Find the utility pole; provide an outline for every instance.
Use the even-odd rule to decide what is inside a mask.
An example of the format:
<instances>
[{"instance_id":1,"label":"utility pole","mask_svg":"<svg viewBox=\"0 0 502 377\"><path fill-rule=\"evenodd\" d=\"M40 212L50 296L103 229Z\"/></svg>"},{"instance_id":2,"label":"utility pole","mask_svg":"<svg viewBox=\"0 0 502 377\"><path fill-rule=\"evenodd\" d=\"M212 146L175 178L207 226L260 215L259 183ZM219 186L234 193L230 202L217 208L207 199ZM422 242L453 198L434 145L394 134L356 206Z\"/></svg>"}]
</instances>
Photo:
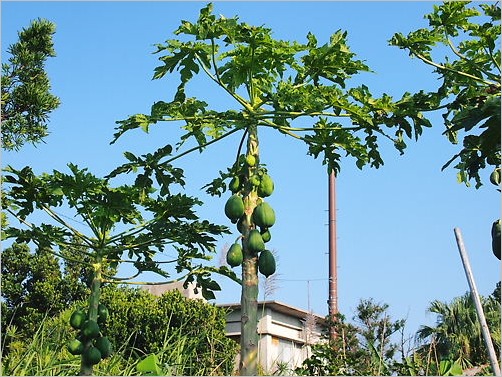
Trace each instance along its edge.
<instances>
[{"instance_id":1,"label":"utility pole","mask_svg":"<svg viewBox=\"0 0 502 377\"><path fill-rule=\"evenodd\" d=\"M336 236L336 205L335 174L332 170L329 176L329 211L328 209L329 217L329 294L328 299L329 315L332 320L338 312L338 302L337 279L337 259ZM336 336L336 331L332 328L330 332L330 337L332 341Z\"/></svg>"}]
</instances>

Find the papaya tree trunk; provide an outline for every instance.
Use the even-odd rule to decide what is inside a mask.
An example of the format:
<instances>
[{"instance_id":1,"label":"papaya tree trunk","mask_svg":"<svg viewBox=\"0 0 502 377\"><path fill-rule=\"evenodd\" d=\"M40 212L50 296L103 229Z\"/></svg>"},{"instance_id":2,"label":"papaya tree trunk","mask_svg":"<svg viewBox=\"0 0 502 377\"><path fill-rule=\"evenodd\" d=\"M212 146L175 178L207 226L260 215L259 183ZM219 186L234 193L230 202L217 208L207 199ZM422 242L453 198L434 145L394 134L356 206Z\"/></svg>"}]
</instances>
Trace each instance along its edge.
<instances>
[{"instance_id":1,"label":"papaya tree trunk","mask_svg":"<svg viewBox=\"0 0 502 377\"><path fill-rule=\"evenodd\" d=\"M244 237L242 241L243 247L242 281L241 302L241 347L239 371L241 375L251 376L257 375L258 359L258 343L259 339L257 330L258 320L257 314L258 302L258 256L248 248L247 241L252 225L252 213L257 204L258 195L249 184L243 199L245 208L246 220L243 225ZM256 164L259 162L257 126L250 126L248 131L247 148L247 155L252 155L256 157ZM246 173L248 183L250 177L255 173L256 165L255 166L248 166Z\"/></svg>"},{"instance_id":2,"label":"papaya tree trunk","mask_svg":"<svg viewBox=\"0 0 502 377\"><path fill-rule=\"evenodd\" d=\"M88 315L88 319L97 322L98 318L98 307L100 298L101 290L101 282L102 278L101 274L102 268L101 262L101 258L97 258L96 262L93 265L94 269L93 274L93 278L91 284L91 292L89 298ZM93 374L93 365L85 362L84 357L81 357L81 366L79 375L84 376L89 376ZM84 352L92 346L92 339L84 340Z\"/></svg>"}]
</instances>

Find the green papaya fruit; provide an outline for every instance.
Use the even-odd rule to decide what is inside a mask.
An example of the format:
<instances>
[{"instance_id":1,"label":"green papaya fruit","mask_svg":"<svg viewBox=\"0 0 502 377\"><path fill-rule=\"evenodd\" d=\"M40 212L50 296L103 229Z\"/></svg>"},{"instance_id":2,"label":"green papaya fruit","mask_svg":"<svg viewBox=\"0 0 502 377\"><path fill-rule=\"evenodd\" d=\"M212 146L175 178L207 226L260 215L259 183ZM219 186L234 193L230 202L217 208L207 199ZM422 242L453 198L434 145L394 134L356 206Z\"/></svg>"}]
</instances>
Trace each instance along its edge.
<instances>
[{"instance_id":1,"label":"green papaya fruit","mask_svg":"<svg viewBox=\"0 0 502 377\"><path fill-rule=\"evenodd\" d=\"M80 329L85 321L87 316L84 310L76 309L72 314L69 321L71 326L75 329Z\"/></svg>"},{"instance_id":2,"label":"green papaya fruit","mask_svg":"<svg viewBox=\"0 0 502 377\"><path fill-rule=\"evenodd\" d=\"M501 175L500 168L497 168L491 173L490 178L490 182L495 185L498 186L500 185L501 179Z\"/></svg>"},{"instance_id":3,"label":"green papaya fruit","mask_svg":"<svg viewBox=\"0 0 502 377\"><path fill-rule=\"evenodd\" d=\"M270 229L265 229L267 230L262 230L261 233L262 238L265 243L270 241L271 239L271 234L269 230Z\"/></svg>"},{"instance_id":4,"label":"green papaya fruit","mask_svg":"<svg viewBox=\"0 0 502 377\"><path fill-rule=\"evenodd\" d=\"M100 330L99 326L96 321L90 320L86 320L82 325L81 329L81 333L85 339L91 339L96 338L99 334Z\"/></svg>"},{"instance_id":5,"label":"green papaya fruit","mask_svg":"<svg viewBox=\"0 0 502 377\"><path fill-rule=\"evenodd\" d=\"M276 269L276 265L275 258L270 250L263 250L260 254L258 260L258 268L260 273L267 277L275 273Z\"/></svg>"},{"instance_id":6,"label":"green papaya fruit","mask_svg":"<svg viewBox=\"0 0 502 377\"><path fill-rule=\"evenodd\" d=\"M229 187L230 191L234 194L238 192L240 190L241 186L240 178L238 176L234 176L231 180L229 184Z\"/></svg>"},{"instance_id":7,"label":"green papaya fruit","mask_svg":"<svg viewBox=\"0 0 502 377\"><path fill-rule=\"evenodd\" d=\"M252 217L254 223L261 228L268 228L273 226L275 222L276 218L275 217L275 213L271 206L267 202L263 202L256 206L253 212Z\"/></svg>"},{"instance_id":8,"label":"green papaya fruit","mask_svg":"<svg viewBox=\"0 0 502 377\"><path fill-rule=\"evenodd\" d=\"M254 175L250 177L250 180L249 180L252 186L257 187L259 186L261 181L260 182L260 177L258 175Z\"/></svg>"},{"instance_id":9,"label":"green papaya fruit","mask_svg":"<svg viewBox=\"0 0 502 377\"><path fill-rule=\"evenodd\" d=\"M85 350L84 352L82 356L83 356L83 362L88 365L93 365L98 364L102 357L101 353L97 347L92 346Z\"/></svg>"},{"instance_id":10,"label":"green papaya fruit","mask_svg":"<svg viewBox=\"0 0 502 377\"><path fill-rule=\"evenodd\" d=\"M226 258L227 262L231 267L235 267L241 265L243 261L243 257L242 246L238 243L233 243L227 252L227 254Z\"/></svg>"},{"instance_id":11,"label":"green papaya fruit","mask_svg":"<svg viewBox=\"0 0 502 377\"><path fill-rule=\"evenodd\" d=\"M256 157L254 155L250 154L249 153L246 157L246 164L251 167L255 166L256 164Z\"/></svg>"},{"instance_id":12,"label":"green papaya fruit","mask_svg":"<svg viewBox=\"0 0 502 377\"><path fill-rule=\"evenodd\" d=\"M259 230L255 229L254 229L249 232L248 241L248 246L249 250L255 253L261 252L265 249L265 245Z\"/></svg>"},{"instance_id":13,"label":"green papaya fruit","mask_svg":"<svg viewBox=\"0 0 502 377\"><path fill-rule=\"evenodd\" d=\"M104 323L108 319L109 313L109 312L106 306L105 305L100 303L98 306L98 323Z\"/></svg>"},{"instance_id":14,"label":"green papaya fruit","mask_svg":"<svg viewBox=\"0 0 502 377\"><path fill-rule=\"evenodd\" d=\"M111 355L112 351L112 347L111 343L108 338L109 337L100 337L95 340L94 345L100 352L101 354L101 358L106 358Z\"/></svg>"},{"instance_id":15,"label":"green papaya fruit","mask_svg":"<svg viewBox=\"0 0 502 377\"><path fill-rule=\"evenodd\" d=\"M271 177L267 174L263 174L261 178L260 183L258 187L258 195L261 197L267 197L271 195L273 193L274 189L274 183Z\"/></svg>"},{"instance_id":16,"label":"green papaya fruit","mask_svg":"<svg viewBox=\"0 0 502 377\"><path fill-rule=\"evenodd\" d=\"M495 256L500 260L501 260L501 221L500 219L495 221L492 225L491 235L492 237L492 251Z\"/></svg>"},{"instance_id":17,"label":"green papaya fruit","mask_svg":"<svg viewBox=\"0 0 502 377\"><path fill-rule=\"evenodd\" d=\"M67 343L67 348L69 352L73 355L81 355L84 349L84 345L80 340L76 339L72 340Z\"/></svg>"},{"instance_id":18,"label":"green papaya fruit","mask_svg":"<svg viewBox=\"0 0 502 377\"><path fill-rule=\"evenodd\" d=\"M242 199L239 195L235 194L233 194L227 201L224 208L225 213L227 217L231 220L236 220L240 218L244 213L244 204Z\"/></svg>"}]
</instances>

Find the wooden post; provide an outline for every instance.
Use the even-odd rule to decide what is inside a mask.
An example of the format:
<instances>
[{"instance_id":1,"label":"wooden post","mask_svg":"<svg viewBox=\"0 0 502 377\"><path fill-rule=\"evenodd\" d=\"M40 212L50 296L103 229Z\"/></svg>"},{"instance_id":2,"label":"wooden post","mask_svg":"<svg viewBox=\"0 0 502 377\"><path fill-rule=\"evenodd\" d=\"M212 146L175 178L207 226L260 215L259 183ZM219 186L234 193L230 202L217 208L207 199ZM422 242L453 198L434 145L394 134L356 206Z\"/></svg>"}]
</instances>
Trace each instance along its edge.
<instances>
[{"instance_id":1,"label":"wooden post","mask_svg":"<svg viewBox=\"0 0 502 377\"><path fill-rule=\"evenodd\" d=\"M455 237L465 271L472 297L474 301L479 322L480 322L483 337L488 350L492 370L496 376L501 376L501 370L497 360L497 358L492 341L479 296L471 268L466 249L465 248L460 229L458 228L454 228Z\"/></svg>"}]
</instances>

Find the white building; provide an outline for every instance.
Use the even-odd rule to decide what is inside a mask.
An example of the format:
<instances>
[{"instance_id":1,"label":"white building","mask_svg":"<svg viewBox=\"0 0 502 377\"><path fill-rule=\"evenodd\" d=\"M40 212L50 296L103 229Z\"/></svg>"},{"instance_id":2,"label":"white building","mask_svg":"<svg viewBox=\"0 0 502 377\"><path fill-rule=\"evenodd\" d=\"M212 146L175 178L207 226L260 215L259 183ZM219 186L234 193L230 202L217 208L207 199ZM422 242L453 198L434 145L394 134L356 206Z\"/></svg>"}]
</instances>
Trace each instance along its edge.
<instances>
[{"instance_id":1,"label":"white building","mask_svg":"<svg viewBox=\"0 0 502 377\"><path fill-rule=\"evenodd\" d=\"M322 330L326 322L324 317L277 301L258 302L258 333L259 337L258 350L258 360L262 373L270 375L279 370L285 374L289 374L307 358L311 355L311 345L320 341ZM241 317L240 304L222 304L217 306L228 310L226 325L226 335L240 344L241 327ZM200 293L196 295L193 291L193 285L189 285L188 289L183 288L183 282L169 284L141 286L146 290L155 295L160 296L166 291L177 289L186 297L194 299L204 299ZM238 370L239 360L236 359L236 370Z\"/></svg>"},{"instance_id":2,"label":"white building","mask_svg":"<svg viewBox=\"0 0 502 377\"><path fill-rule=\"evenodd\" d=\"M320 341L322 328L325 323L325 318L307 311L276 301L258 302L258 333L259 337L258 350L258 361L264 373L271 375L279 369L287 373L301 365L303 361L311 355L311 345ZM217 306L228 309L226 332L228 337L240 342L241 328L241 317L240 304L226 304ZM238 359L236 364L238 367Z\"/></svg>"}]
</instances>

